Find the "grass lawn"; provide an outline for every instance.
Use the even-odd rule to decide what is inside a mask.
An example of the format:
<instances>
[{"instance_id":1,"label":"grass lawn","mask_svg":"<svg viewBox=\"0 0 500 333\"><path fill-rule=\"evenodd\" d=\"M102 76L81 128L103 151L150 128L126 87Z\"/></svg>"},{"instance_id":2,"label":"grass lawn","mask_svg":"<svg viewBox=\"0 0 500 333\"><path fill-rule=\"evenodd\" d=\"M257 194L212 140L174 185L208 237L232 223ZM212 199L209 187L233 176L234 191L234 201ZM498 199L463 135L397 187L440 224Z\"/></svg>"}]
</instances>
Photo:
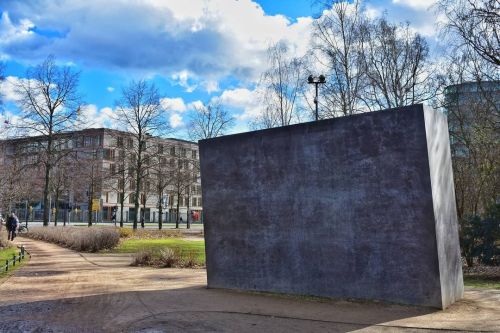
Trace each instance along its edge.
<instances>
[{"instance_id":1,"label":"grass lawn","mask_svg":"<svg viewBox=\"0 0 500 333\"><path fill-rule=\"evenodd\" d=\"M8 275L9 275L17 269L26 263L26 258L19 263L20 262L16 262L16 266L12 267L13 266L9 267L9 271L5 272L4 266L7 259L11 260L14 254L18 255L19 251L19 249L15 247L14 247L6 249L0 250L0 267L2 267L2 269L0 269L0 278L2 278Z\"/></svg>"},{"instance_id":2,"label":"grass lawn","mask_svg":"<svg viewBox=\"0 0 500 333\"><path fill-rule=\"evenodd\" d=\"M179 249L183 253L187 253L191 252L196 254L197 260L204 262L205 260L205 244L204 240L187 240L172 238L165 238L161 239L122 239L119 245L111 252L124 253L136 253L142 250L150 250L155 251L165 248Z\"/></svg>"},{"instance_id":3,"label":"grass lawn","mask_svg":"<svg viewBox=\"0 0 500 333\"><path fill-rule=\"evenodd\" d=\"M467 287L478 288L495 289L500 290L500 277L498 276L473 275L465 275L464 278L464 285Z\"/></svg>"}]
</instances>

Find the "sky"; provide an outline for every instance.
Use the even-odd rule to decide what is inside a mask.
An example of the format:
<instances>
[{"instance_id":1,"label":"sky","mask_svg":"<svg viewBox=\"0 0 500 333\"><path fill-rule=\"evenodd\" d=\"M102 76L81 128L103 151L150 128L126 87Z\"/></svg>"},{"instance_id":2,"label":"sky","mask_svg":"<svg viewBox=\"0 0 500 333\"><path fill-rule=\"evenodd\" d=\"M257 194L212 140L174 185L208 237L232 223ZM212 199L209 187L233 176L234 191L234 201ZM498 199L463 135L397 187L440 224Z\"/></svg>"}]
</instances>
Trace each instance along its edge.
<instances>
[{"instance_id":1,"label":"sky","mask_svg":"<svg viewBox=\"0 0 500 333\"><path fill-rule=\"evenodd\" d=\"M186 131L189 117L194 107L218 100L236 119L232 132L248 131L248 123L257 116L262 109L255 87L267 64L266 53L268 46L279 41L285 42L298 57L309 50L311 24L323 11L310 0L59 0L0 0L0 60L5 62L7 79L0 87L5 102L0 114L0 139L5 119L12 120L19 116L13 84L24 77L28 68L41 62L49 55L55 56L58 64L71 67L81 73L79 89L85 100L84 116L93 120L92 127L115 127L114 111L122 90L131 80L146 79L155 83L164 97L162 102L171 126L176 130L173 136L187 138ZM432 47L437 38L436 15L432 8L435 0L365 0L364 7L370 17L386 16L392 22L409 22L411 27L428 39Z\"/></svg>"}]
</instances>

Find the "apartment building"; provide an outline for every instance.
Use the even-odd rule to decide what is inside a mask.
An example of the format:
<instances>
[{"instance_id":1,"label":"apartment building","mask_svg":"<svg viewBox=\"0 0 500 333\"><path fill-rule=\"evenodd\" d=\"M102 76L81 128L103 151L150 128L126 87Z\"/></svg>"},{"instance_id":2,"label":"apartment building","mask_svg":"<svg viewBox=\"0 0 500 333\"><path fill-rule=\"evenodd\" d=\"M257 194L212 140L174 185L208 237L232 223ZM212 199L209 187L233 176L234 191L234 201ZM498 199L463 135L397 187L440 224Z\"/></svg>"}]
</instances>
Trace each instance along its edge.
<instances>
[{"instance_id":1,"label":"apartment building","mask_svg":"<svg viewBox=\"0 0 500 333\"><path fill-rule=\"evenodd\" d=\"M123 212L123 221L132 221L136 213L134 205L135 193L139 192L140 200L139 216L147 222L157 222L161 206L163 221L175 221L178 214L185 222L188 217L194 222L199 221L202 215L201 184L199 172L199 157L197 143L171 138L167 139L146 135L144 141L139 143L128 132L99 128L64 133L57 136L54 141L55 158L54 167L51 174L51 211L57 210L61 214L89 211L89 208L96 211L97 220L110 221L115 210L118 222ZM0 141L0 170L3 170L3 181L7 184L6 177L12 177L12 195L8 195L7 185L4 185L2 205L5 210L13 205L27 206L27 201L34 211L43 207L42 196L44 180L44 171L46 138L33 136ZM141 145L141 170L137 170L137 159L138 145ZM137 173L140 173L140 188L137 192Z\"/></svg>"}]
</instances>

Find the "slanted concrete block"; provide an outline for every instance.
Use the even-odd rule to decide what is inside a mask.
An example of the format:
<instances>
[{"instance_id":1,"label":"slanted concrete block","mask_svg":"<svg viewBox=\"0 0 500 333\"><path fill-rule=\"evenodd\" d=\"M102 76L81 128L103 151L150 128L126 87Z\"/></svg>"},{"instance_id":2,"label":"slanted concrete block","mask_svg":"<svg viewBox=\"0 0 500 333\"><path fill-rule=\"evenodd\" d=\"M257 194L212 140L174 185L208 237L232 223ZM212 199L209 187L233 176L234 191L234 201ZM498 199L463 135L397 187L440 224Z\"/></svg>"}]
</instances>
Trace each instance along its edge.
<instances>
[{"instance_id":1,"label":"slanted concrete block","mask_svg":"<svg viewBox=\"0 0 500 333\"><path fill-rule=\"evenodd\" d=\"M432 110L425 110L421 104L408 107L246 133L200 141L200 150L207 264L208 287L359 299L368 299L444 308L464 295L448 134L446 116Z\"/></svg>"}]
</instances>

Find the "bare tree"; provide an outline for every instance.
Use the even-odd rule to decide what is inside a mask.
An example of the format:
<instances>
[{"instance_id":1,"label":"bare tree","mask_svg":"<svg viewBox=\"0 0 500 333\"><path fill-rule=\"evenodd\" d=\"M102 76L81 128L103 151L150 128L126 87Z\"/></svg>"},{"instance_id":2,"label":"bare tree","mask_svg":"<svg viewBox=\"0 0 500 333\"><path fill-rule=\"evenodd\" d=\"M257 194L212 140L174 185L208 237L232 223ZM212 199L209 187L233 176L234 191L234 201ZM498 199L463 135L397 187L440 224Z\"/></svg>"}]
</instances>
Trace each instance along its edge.
<instances>
[{"instance_id":1,"label":"bare tree","mask_svg":"<svg viewBox=\"0 0 500 333\"><path fill-rule=\"evenodd\" d=\"M279 42L268 48L268 62L269 68L262 74L259 86L262 92L262 103L264 106L264 112L250 125L255 128L268 128L288 125L299 120L299 115L298 100L304 87L305 67L305 59L290 56L290 50L284 42Z\"/></svg>"},{"instance_id":2,"label":"bare tree","mask_svg":"<svg viewBox=\"0 0 500 333\"><path fill-rule=\"evenodd\" d=\"M360 98L360 93L363 88L364 78L364 69L362 65L362 55L364 44L362 32L365 24L365 19L362 12L361 1L355 0L351 3L344 1L319 1L327 9L332 8L313 23L313 45L317 61L329 70L327 83L323 89L322 99L326 100L326 111L323 117L332 117L350 115L362 111L362 104Z\"/></svg>"},{"instance_id":3,"label":"bare tree","mask_svg":"<svg viewBox=\"0 0 500 333\"><path fill-rule=\"evenodd\" d=\"M227 130L233 125L234 119L224 108L220 102L212 102L200 107L196 106L189 120L188 129L191 140L197 141L203 139L213 138L219 136L224 135Z\"/></svg>"},{"instance_id":4,"label":"bare tree","mask_svg":"<svg viewBox=\"0 0 500 333\"><path fill-rule=\"evenodd\" d=\"M81 105L81 100L77 91L80 73L72 71L70 67L61 67L57 66L53 57L49 57L38 66L27 70L26 79L20 81L16 88L19 97L18 104L22 111L22 121L15 125L22 135L38 135L45 141L40 146L40 162L44 165L43 218L44 227L48 225L49 209L50 176L53 169L64 155L61 146L65 144L56 138L59 134L72 129Z\"/></svg>"},{"instance_id":5,"label":"bare tree","mask_svg":"<svg viewBox=\"0 0 500 333\"><path fill-rule=\"evenodd\" d=\"M370 110L374 110L400 107L428 101L434 97L438 89L435 85L433 66L429 61L429 51L428 46L424 38L410 30L409 24L401 25L391 24L383 18L365 26L364 32L365 47L363 54L363 71L366 76L366 86L361 97Z\"/></svg>"},{"instance_id":6,"label":"bare tree","mask_svg":"<svg viewBox=\"0 0 500 333\"><path fill-rule=\"evenodd\" d=\"M455 36L459 37L459 47L464 47L469 48L485 60L497 66L500 66L500 39L499 35L500 23L500 0L440 0L438 3L438 10L445 15L447 19L445 26L446 32L451 34L451 39L456 42Z\"/></svg>"},{"instance_id":7,"label":"bare tree","mask_svg":"<svg viewBox=\"0 0 500 333\"><path fill-rule=\"evenodd\" d=\"M0 62L0 85L5 79L5 67L6 67L4 63L2 62ZM0 111L2 108L3 101L2 96L3 98L2 93L0 90Z\"/></svg>"},{"instance_id":8,"label":"bare tree","mask_svg":"<svg viewBox=\"0 0 500 333\"><path fill-rule=\"evenodd\" d=\"M134 81L122 90L122 98L117 104L117 120L124 130L128 131L131 135L132 142L127 147L127 152L131 154L135 172L134 176L135 184L135 190L134 201L135 213L133 223L133 228L137 230L137 223L139 214L140 202L140 191L142 181L146 174L145 155L147 148L147 144L152 135L159 136L163 135L170 130L166 116L162 109L159 92L154 84L142 80L140 81Z\"/></svg>"}]
</instances>

